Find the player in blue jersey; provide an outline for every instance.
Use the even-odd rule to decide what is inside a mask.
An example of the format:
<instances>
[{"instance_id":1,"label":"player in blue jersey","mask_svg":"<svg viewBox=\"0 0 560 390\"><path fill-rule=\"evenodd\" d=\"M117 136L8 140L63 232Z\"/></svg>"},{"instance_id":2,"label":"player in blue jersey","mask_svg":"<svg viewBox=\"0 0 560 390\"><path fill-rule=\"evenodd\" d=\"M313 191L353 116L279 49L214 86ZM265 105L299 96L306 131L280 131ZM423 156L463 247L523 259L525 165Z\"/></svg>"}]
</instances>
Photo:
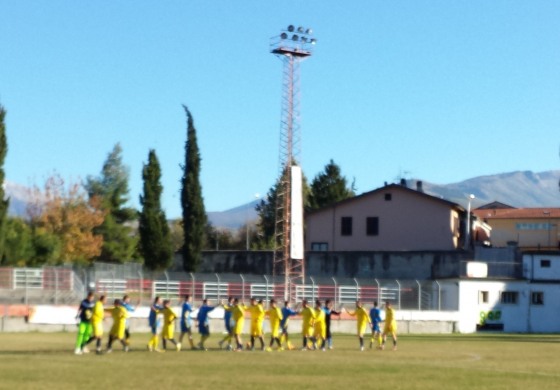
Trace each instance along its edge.
<instances>
[{"instance_id":1,"label":"player in blue jersey","mask_svg":"<svg viewBox=\"0 0 560 390\"><path fill-rule=\"evenodd\" d=\"M148 344L148 349L151 353L151 351L159 351L158 346L158 329L160 322L158 316L163 308L160 297L155 297L154 301L150 309L149 318L148 318L152 336Z\"/></svg>"},{"instance_id":2,"label":"player in blue jersey","mask_svg":"<svg viewBox=\"0 0 560 390\"><path fill-rule=\"evenodd\" d=\"M231 295L228 299L227 304L223 305L224 309L224 323L227 334L220 342L219 340L219 345L220 349L222 348L224 343L227 342L227 349L232 351L232 340L234 336L233 330L234 324L232 318L233 311L234 305L234 299Z\"/></svg>"},{"instance_id":3,"label":"player in blue jersey","mask_svg":"<svg viewBox=\"0 0 560 390\"><path fill-rule=\"evenodd\" d=\"M381 311L378 307L378 302L374 300L374 306L370 311L370 315L372 327L372 333L370 341L370 346L369 344L370 349L373 348L374 343L377 342L377 348L380 348L382 343L382 339L380 327L380 323L382 322L381 315Z\"/></svg>"},{"instance_id":4,"label":"player in blue jersey","mask_svg":"<svg viewBox=\"0 0 560 390\"><path fill-rule=\"evenodd\" d=\"M280 323L281 331L281 338L286 344L287 349L292 350L293 346L289 340L288 326L289 322L289 318L298 314L297 312L290 308L290 301L285 301L282 310L282 319Z\"/></svg>"},{"instance_id":5,"label":"player in blue jersey","mask_svg":"<svg viewBox=\"0 0 560 390\"><path fill-rule=\"evenodd\" d=\"M75 346L75 354L80 356L83 352L87 353L89 351L85 348L85 344L89 341L92 330L92 321L94 305L94 292L89 292L87 296L81 303L77 313L76 318L79 319L77 338Z\"/></svg>"},{"instance_id":6,"label":"player in blue jersey","mask_svg":"<svg viewBox=\"0 0 560 390\"><path fill-rule=\"evenodd\" d=\"M121 302L121 306L129 313L134 312L135 308L130 304L130 298L128 295L124 295L124 296ZM125 342L128 347L130 344L130 322L129 318L130 314L128 314L125 324Z\"/></svg>"},{"instance_id":7,"label":"player in blue jersey","mask_svg":"<svg viewBox=\"0 0 560 390\"><path fill-rule=\"evenodd\" d=\"M335 315L339 316L341 313L335 310L334 310L332 301L330 300L326 300L325 305L323 309L325 313L326 333L326 345L327 343L329 349L333 348L331 328L331 315Z\"/></svg>"},{"instance_id":8,"label":"player in blue jersey","mask_svg":"<svg viewBox=\"0 0 560 390\"><path fill-rule=\"evenodd\" d=\"M192 299L189 295L185 295L184 300L182 306L181 318L180 322L181 334L179 340L179 344L182 344L185 333L188 335L188 338L191 349L195 349L194 342L192 336L192 321L191 314L193 310L191 303L192 303Z\"/></svg>"},{"instance_id":9,"label":"player in blue jersey","mask_svg":"<svg viewBox=\"0 0 560 390\"><path fill-rule=\"evenodd\" d=\"M208 314L216 308L209 305L207 299L204 299L201 306L198 311L197 318L198 327L201 337L200 341L198 345L199 349L206 350L205 346L205 342L210 336L210 332Z\"/></svg>"}]
</instances>

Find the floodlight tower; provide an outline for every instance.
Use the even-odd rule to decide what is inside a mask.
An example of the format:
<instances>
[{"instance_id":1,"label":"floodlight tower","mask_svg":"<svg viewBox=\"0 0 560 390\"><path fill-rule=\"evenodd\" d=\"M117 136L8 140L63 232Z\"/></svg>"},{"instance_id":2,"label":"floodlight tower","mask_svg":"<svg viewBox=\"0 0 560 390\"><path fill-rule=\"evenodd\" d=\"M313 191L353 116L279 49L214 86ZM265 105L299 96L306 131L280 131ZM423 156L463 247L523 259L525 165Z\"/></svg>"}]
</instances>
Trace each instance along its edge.
<instances>
[{"instance_id":1,"label":"floodlight tower","mask_svg":"<svg viewBox=\"0 0 560 390\"><path fill-rule=\"evenodd\" d=\"M280 133L279 176L276 205L275 242L273 265L273 276L284 276L285 300L293 295L292 286L303 283L305 276L303 238L303 209L302 176L300 165L301 142L300 123L300 77L299 66L302 61L312 55L312 48L316 43L316 39L311 37L312 29L290 25L279 35L271 39L271 52L282 60L283 64L281 129Z\"/></svg>"}]
</instances>

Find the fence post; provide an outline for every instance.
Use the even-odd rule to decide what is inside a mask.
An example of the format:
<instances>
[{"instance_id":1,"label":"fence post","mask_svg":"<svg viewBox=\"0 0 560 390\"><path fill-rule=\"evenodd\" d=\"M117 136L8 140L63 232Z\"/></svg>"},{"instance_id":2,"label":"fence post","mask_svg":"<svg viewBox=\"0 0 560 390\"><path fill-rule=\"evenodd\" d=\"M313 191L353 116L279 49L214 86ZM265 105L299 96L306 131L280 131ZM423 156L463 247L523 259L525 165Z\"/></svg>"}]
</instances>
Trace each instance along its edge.
<instances>
[{"instance_id":1,"label":"fence post","mask_svg":"<svg viewBox=\"0 0 560 390\"><path fill-rule=\"evenodd\" d=\"M356 285L356 295L355 297L357 302L359 299L359 284L356 278L353 279Z\"/></svg>"},{"instance_id":2,"label":"fence post","mask_svg":"<svg viewBox=\"0 0 560 390\"><path fill-rule=\"evenodd\" d=\"M269 288L268 290L269 284L268 276L264 275L263 276L265 280L265 284L266 294L265 292L266 300L266 304L268 308L269 296Z\"/></svg>"},{"instance_id":3,"label":"fence post","mask_svg":"<svg viewBox=\"0 0 560 390\"><path fill-rule=\"evenodd\" d=\"M337 283L335 278L333 276L332 278L334 285L334 295L333 299L334 301L333 303L335 306L336 309L336 305L340 303L338 302L337 297Z\"/></svg>"},{"instance_id":4,"label":"fence post","mask_svg":"<svg viewBox=\"0 0 560 390\"><path fill-rule=\"evenodd\" d=\"M58 279L58 267L55 267L54 269L55 285L55 289L54 304L57 305L58 303L58 284L59 286Z\"/></svg>"},{"instance_id":5,"label":"fence post","mask_svg":"<svg viewBox=\"0 0 560 390\"><path fill-rule=\"evenodd\" d=\"M195 299L195 291L196 293L195 286L195 278L193 273L192 272L190 273L191 279L191 295L194 302Z\"/></svg>"},{"instance_id":6,"label":"fence post","mask_svg":"<svg viewBox=\"0 0 560 390\"><path fill-rule=\"evenodd\" d=\"M140 293L139 300L139 304L137 305L141 305L143 298L143 274L141 269L139 270L138 271L140 284L139 289Z\"/></svg>"},{"instance_id":7,"label":"fence post","mask_svg":"<svg viewBox=\"0 0 560 390\"><path fill-rule=\"evenodd\" d=\"M421 285L418 280L415 280L418 286L418 310L421 310Z\"/></svg>"},{"instance_id":8,"label":"fence post","mask_svg":"<svg viewBox=\"0 0 560 390\"><path fill-rule=\"evenodd\" d=\"M215 275L217 279L217 300L219 303L221 298L220 289L220 278L218 274L219 273L215 273Z\"/></svg>"},{"instance_id":9,"label":"fence post","mask_svg":"<svg viewBox=\"0 0 560 390\"><path fill-rule=\"evenodd\" d=\"M27 267L24 268L25 282L25 296L24 301L25 305L28 305L28 276Z\"/></svg>"},{"instance_id":10,"label":"fence post","mask_svg":"<svg viewBox=\"0 0 560 390\"><path fill-rule=\"evenodd\" d=\"M441 287L440 283L436 280L435 283L437 284L438 288L438 311L441 311Z\"/></svg>"},{"instance_id":11,"label":"fence post","mask_svg":"<svg viewBox=\"0 0 560 390\"><path fill-rule=\"evenodd\" d=\"M245 299L245 279L241 273L240 275L239 275L242 281L242 286L241 299L243 303Z\"/></svg>"},{"instance_id":12,"label":"fence post","mask_svg":"<svg viewBox=\"0 0 560 390\"><path fill-rule=\"evenodd\" d=\"M313 278L313 277L308 278L311 280L312 286L312 302L316 301L315 300L315 282ZM313 307L314 305L314 303L313 303L309 306Z\"/></svg>"},{"instance_id":13,"label":"fence post","mask_svg":"<svg viewBox=\"0 0 560 390\"><path fill-rule=\"evenodd\" d=\"M164 271L164 273L166 280L166 299L169 299L169 277L167 271Z\"/></svg>"},{"instance_id":14,"label":"fence post","mask_svg":"<svg viewBox=\"0 0 560 390\"><path fill-rule=\"evenodd\" d=\"M401 286L399 281L397 279L396 282L398 286L398 308L400 311L401 307Z\"/></svg>"},{"instance_id":15,"label":"fence post","mask_svg":"<svg viewBox=\"0 0 560 390\"><path fill-rule=\"evenodd\" d=\"M377 293L378 297L377 300L380 306L382 302L382 300L381 289L379 281L375 278L374 281L376 282L377 286Z\"/></svg>"}]
</instances>

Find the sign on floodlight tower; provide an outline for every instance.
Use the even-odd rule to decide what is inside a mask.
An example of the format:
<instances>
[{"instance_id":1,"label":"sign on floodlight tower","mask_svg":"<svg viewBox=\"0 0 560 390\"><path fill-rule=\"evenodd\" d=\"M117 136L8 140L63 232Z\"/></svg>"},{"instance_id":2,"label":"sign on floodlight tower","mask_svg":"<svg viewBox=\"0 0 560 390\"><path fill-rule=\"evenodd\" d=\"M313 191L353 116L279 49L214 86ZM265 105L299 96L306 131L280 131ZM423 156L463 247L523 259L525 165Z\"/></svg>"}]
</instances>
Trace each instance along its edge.
<instances>
[{"instance_id":1,"label":"sign on floodlight tower","mask_svg":"<svg viewBox=\"0 0 560 390\"><path fill-rule=\"evenodd\" d=\"M312 33L311 29L291 25L278 36L271 38L271 52L283 61L282 115L281 122L279 168L280 168L276 202L276 214L273 271L273 276L284 276L285 300L294 295L292 286L304 283L305 276L304 257L302 172L299 166L301 149L300 116L300 77L299 68L300 62L312 55L312 49L317 40L311 37Z\"/></svg>"}]
</instances>

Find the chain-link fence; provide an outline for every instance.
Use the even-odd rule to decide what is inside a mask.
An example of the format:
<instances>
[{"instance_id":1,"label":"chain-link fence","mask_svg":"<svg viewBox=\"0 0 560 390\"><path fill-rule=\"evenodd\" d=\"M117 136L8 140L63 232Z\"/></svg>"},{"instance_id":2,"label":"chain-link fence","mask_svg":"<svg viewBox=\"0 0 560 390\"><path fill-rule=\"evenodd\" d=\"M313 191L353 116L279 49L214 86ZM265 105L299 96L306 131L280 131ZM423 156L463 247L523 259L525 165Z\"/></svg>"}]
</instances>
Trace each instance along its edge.
<instances>
[{"instance_id":1,"label":"chain-link fence","mask_svg":"<svg viewBox=\"0 0 560 390\"><path fill-rule=\"evenodd\" d=\"M145 271L140 264L125 264L121 265L96 263L93 267L85 268L57 267L29 268L0 268L0 303L47 304L77 304L90 289L107 296L109 300L128 295L136 302L147 305L156 296L172 299L179 299L188 293L196 301L207 299L218 301L234 296L246 301L252 296L267 301L272 298L282 300L287 297L296 302L331 299L337 306L351 305L357 300L371 303L375 301L381 302L390 301L399 309L410 310L457 310L458 303L453 294L453 284L435 281L405 280L387 280L352 278L320 278L308 277L302 282L296 283L288 279L287 287L285 278L265 275L222 274L203 274L179 272L165 272L157 273Z\"/></svg>"}]
</instances>

